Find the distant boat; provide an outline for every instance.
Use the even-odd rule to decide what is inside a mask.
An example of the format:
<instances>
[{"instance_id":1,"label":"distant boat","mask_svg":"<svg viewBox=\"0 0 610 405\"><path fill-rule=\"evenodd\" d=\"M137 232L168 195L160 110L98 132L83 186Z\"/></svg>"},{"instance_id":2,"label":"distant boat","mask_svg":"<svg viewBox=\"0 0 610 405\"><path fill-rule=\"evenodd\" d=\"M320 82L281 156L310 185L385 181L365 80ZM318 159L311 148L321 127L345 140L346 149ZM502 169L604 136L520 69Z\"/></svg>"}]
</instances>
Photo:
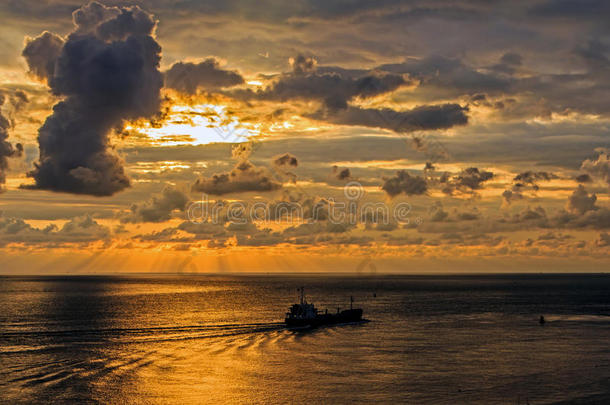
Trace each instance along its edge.
<instances>
[{"instance_id":1,"label":"distant boat","mask_svg":"<svg viewBox=\"0 0 610 405\"><path fill-rule=\"evenodd\" d=\"M341 311L338 307L336 313L328 313L328 309L323 313L318 313L318 309L313 304L306 301L303 286L300 289L300 303L292 305L286 315L285 322L287 326L294 327L303 327L307 326L312 327L333 324L356 322L362 321L363 310L359 308L353 308L353 297L350 297L350 309Z\"/></svg>"}]
</instances>

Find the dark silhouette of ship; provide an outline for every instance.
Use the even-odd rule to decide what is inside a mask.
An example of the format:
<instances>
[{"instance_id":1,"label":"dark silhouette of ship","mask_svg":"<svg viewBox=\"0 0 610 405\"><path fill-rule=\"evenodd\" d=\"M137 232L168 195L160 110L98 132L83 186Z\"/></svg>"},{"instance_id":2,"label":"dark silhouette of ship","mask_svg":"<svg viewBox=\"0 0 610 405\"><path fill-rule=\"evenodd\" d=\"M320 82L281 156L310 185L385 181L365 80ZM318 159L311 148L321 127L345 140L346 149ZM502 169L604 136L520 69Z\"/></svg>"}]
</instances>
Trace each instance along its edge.
<instances>
[{"instance_id":1,"label":"dark silhouette of ship","mask_svg":"<svg viewBox=\"0 0 610 405\"><path fill-rule=\"evenodd\" d=\"M319 313L313 303L308 303L305 298L303 286L300 289L300 303L293 304L290 309L286 314L285 322L288 327L315 327L325 325L356 322L362 321L363 310L359 308L353 308L353 297L350 297L350 309L341 311L338 307L336 313L328 313L328 309L323 313Z\"/></svg>"}]
</instances>

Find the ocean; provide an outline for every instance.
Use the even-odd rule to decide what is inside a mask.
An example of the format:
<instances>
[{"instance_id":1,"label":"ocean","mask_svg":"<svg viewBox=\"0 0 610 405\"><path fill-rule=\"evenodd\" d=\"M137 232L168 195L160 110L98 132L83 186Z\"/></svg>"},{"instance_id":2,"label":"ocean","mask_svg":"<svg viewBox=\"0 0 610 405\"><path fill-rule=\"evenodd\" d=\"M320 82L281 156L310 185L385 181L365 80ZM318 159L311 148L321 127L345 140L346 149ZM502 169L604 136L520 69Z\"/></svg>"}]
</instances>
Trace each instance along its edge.
<instances>
[{"instance_id":1,"label":"ocean","mask_svg":"<svg viewBox=\"0 0 610 405\"><path fill-rule=\"evenodd\" d=\"M610 276L589 274L515 275L352 276L338 275L173 275L0 277L0 403L132 403L137 404L320 403L505 404L610 403ZM293 331L283 327L284 313L297 298L300 287L304 285L308 300L321 309L348 308L350 295L369 322ZM538 321L542 314L547 322L542 326Z\"/></svg>"}]
</instances>

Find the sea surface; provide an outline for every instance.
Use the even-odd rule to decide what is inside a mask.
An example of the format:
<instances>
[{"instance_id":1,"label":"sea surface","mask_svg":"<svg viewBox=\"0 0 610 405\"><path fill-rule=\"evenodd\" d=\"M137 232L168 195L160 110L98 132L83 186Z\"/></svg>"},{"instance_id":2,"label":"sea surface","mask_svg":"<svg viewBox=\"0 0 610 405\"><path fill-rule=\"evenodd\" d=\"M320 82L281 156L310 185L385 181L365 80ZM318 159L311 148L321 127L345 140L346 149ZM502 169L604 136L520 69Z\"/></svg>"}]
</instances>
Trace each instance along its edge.
<instances>
[{"instance_id":1,"label":"sea surface","mask_svg":"<svg viewBox=\"0 0 610 405\"><path fill-rule=\"evenodd\" d=\"M333 403L495 404L610 403L610 275L316 276L271 276L142 275L136 276L0 277L0 403L136 403L140 404L193 403ZM297 300L297 288L302 286L319 309L347 308L352 295L369 322L304 330L289 330L281 324L287 308ZM544 315L547 323L539 325L539 315Z\"/></svg>"}]
</instances>

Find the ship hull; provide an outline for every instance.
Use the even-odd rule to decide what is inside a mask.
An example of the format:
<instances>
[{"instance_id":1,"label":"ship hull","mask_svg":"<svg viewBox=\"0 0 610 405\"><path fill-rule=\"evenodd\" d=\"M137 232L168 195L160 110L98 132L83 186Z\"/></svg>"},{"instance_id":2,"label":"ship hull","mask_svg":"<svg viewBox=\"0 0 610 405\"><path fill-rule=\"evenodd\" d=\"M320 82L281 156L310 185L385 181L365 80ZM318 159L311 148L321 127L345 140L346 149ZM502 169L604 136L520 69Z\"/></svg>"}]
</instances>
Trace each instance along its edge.
<instances>
[{"instance_id":1,"label":"ship hull","mask_svg":"<svg viewBox=\"0 0 610 405\"><path fill-rule=\"evenodd\" d=\"M306 327L304 326L315 327L325 325L329 325L362 321L362 316L363 312L362 309L352 309L348 310L344 310L337 314L319 314L314 318L305 319L303 318L286 318L285 321L286 325L290 327Z\"/></svg>"}]
</instances>

